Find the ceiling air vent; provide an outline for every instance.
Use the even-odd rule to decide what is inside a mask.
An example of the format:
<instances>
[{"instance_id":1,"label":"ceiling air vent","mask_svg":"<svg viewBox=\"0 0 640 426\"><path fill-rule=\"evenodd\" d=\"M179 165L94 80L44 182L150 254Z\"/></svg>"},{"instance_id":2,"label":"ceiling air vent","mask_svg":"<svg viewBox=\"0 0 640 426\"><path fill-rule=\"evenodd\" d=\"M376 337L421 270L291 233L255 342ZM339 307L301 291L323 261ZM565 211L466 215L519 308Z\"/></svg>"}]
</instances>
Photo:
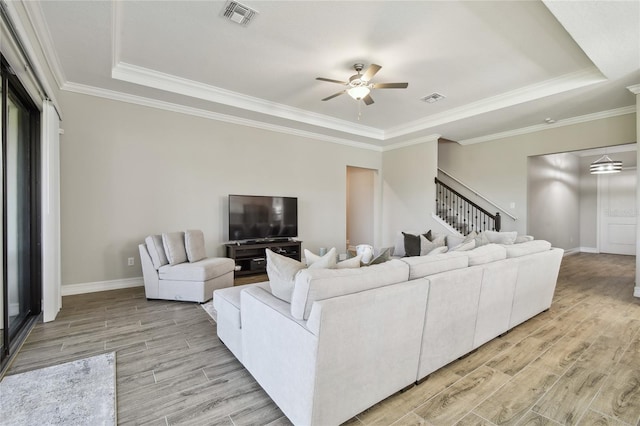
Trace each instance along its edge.
<instances>
[{"instance_id":1,"label":"ceiling air vent","mask_svg":"<svg viewBox=\"0 0 640 426\"><path fill-rule=\"evenodd\" d=\"M445 96L439 93L434 93L421 98L419 99L423 101L423 102L430 103L434 103L445 98Z\"/></svg>"},{"instance_id":2,"label":"ceiling air vent","mask_svg":"<svg viewBox=\"0 0 640 426\"><path fill-rule=\"evenodd\" d=\"M253 18L258 12L256 10L252 9L247 6L242 4L231 0L226 3L222 13L224 17L231 21L244 26L247 26Z\"/></svg>"}]
</instances>

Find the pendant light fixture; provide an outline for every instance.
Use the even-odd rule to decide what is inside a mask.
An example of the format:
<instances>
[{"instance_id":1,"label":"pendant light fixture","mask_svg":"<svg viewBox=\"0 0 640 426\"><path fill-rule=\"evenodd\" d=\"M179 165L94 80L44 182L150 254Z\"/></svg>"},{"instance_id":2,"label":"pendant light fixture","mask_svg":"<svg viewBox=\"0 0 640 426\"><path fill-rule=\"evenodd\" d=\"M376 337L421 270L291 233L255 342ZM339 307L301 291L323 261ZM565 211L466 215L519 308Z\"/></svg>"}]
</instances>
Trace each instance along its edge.
<instances>
[{"instance_id":1,"label":"pendant light fixture","mask_svg":"<svg viewBox=\"0 0 640 426\"><path fill-rule=\"evenodd\" d=\"M590 174L604 174L617 173L622 170L622 161L616 160L617 161L611 160L605 153L601 158L594 162L590 166Z\"/></svg>"}]
</instances>

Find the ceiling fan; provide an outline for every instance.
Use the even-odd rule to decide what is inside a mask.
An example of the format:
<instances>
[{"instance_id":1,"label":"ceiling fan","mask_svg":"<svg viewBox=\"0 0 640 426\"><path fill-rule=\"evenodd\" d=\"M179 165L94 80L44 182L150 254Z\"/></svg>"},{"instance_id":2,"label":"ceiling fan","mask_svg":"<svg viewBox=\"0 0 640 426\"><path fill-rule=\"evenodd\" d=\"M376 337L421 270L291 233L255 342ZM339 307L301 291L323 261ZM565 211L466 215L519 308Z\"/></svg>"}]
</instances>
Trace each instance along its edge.
<instances>
[{"instance_id":1,"label":"ceiling fan","mask_svg":"<svg viewBox=\"0 0 640 426\"><path fill-rule=\"evenodd\" d=\"M374 76L382 67L376 64L371 64L363 74L364 64L360 63L356 63L353 67L357 73L349 78L347 82L327 78L317 77L316 80L324 81L341 84L349 87L348 88L321 100L326 101L336 97L345 93L349 94L352 98L358 101L361 100L367 105L375 103L369 93L372 89L395 88L401 88L403 89L408 87L408 83L372 83L371 80Z\"/></svg>"}]
</instances>

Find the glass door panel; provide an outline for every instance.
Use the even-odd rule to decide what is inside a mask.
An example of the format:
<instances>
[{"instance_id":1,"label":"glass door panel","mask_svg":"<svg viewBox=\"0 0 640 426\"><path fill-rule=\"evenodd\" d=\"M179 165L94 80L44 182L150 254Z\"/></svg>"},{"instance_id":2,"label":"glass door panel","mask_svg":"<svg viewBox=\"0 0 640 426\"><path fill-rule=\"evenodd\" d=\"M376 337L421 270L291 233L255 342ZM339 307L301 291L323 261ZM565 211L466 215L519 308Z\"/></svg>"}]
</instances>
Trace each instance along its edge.
<instances>
[{"instance_id":1,"label":"glass door panel","mask_svg":"<svg viewBox=\"0 0 640 426\"><path fill-rule=\"evenodd\" d=\"M30 172L29 149L29 112L20 105L10 91L7 102L6 184L6 227L7 272L8 325L10 337L15 334L20 325L30 313L31 302L29 268L30 223L29 176Z\"/></svg>"}]
</instances>

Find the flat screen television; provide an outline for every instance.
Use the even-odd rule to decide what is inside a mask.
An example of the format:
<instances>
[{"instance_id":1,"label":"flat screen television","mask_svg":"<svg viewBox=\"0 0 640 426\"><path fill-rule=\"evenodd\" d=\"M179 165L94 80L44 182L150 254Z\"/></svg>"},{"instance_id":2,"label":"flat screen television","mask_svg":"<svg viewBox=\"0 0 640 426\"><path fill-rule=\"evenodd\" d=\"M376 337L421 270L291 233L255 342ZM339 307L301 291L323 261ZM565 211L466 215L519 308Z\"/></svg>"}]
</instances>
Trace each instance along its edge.
<instances>
[{"instance_id":1,"label":"flat screen television","mask_svg":"<svg viewBox=\"0 0 640 426\"><path fill-rule=\"evenodd\" d=\"M235 195L229 195L228 203L229 209L229 240L239 241L250 240L285 240L297 236L297 198L292 197Z\"/></svg>"}]
</instances>

